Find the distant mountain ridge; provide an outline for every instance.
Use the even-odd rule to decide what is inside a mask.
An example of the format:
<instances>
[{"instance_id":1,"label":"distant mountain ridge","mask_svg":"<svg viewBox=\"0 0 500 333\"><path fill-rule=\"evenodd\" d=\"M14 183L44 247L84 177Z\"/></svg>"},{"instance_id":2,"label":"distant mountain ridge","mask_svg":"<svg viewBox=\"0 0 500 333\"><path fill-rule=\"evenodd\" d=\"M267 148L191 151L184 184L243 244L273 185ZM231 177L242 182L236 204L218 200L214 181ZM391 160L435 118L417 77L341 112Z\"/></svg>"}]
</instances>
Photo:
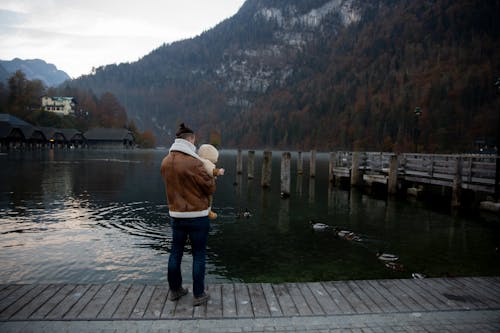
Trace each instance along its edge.
<instances>
[{"instance_id":1,"label":"distant mountain ridge","mask_svg":"<svg viewBox=\"0 0 500 333\"><path fill-rule=\"evenodd\" d=\"M27 79L32 80L40 80L49 87L54 87L59 85L65 81L71 79L68 74L63 71L58 69L55 65L46 62L40 59L30 59L26 60L15 58L9 61L7 60L0 60L0 66L10 75L14 73L18 70L20 70L25 74ZM0 73L0 78L4 77L5 73Z\"/></svg>"},{"instance_id":2,"label":"distant mountain ridge","mask_svg":"<svg viewBox=\"0 0 500 333\"><path fill-rule=\"evenodd\" d=\"M196 37L163 45L136 62L98 67L93 73L68 82L69 86L101 94L108 91L114 94L140 128L154 130L160 144L171 139L177 124L182 121L197 129L201 138L207 138L210 131L219 131L224 147L319 149L363 149L393 151L425 150L431 152L468 151L476 139L496 137L500 98L493 83L500 74L500 34L495 13L500 12L500 0L433 0L429 1L395 0L247 0L235 15ZM417 106L423 111L417 117L414 111Z\"/></svg>"}]
</instances>

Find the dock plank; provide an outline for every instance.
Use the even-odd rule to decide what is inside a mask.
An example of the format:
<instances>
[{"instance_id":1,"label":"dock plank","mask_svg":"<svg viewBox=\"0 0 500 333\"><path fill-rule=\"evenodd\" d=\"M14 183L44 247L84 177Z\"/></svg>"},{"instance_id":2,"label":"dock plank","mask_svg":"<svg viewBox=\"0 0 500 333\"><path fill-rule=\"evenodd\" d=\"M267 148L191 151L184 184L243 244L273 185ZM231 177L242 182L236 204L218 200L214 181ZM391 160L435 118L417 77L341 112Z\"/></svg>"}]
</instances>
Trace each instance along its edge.
<instances>
[{"instance_id":1,"label":"dock plank","mask_svg":"<svg viewBox=\"0 0 500 333\"><path fill-rule=\"evenodd\" d=\"M41 306L28 318L32 319L43 319L60 304L62 300L64 300L76 287L76 285L61 285L59 289L56 294L51 297Z\"/></svg>"},{"instance_id":2,"label":"dock plank","mask_svg":"<svg viewBox=\"0 0 500 333\"><path fill-rule=\"evenodd\" d=\"M223 284L222 287L222 303L223 317L228 318L232 318L236 317L237 313L236 312L236 303L234 291L234 285L232 284Z\"/></svg>"},{"instance_id":3,"label":"dock plank","mask_svg":"<svg viewBox=\"0 0 500 333\"><path fill-rule=\"evenodd\" d=\"M10 295L17 290L23 286L15 284L13 285L4 286L0 292L0 311L3 307L2 305L4 301L4 299L5 299Z\"/></svg>"},{"instance_id":4,"label":"dock plank","mask_svg":"<svg viewBox=\"0 0 500 333\"><path fill-rule=\"evenodd\" d=\"M361 314L363 310L365 313L381 313L382 311L378 305L374 303L368 295L356 284L352 281L347 281L346 286L350 288L353 297L357 298L359 306L357 309Z\"/></svg>"},{"instance_id":5,"label":"dock plank","mask_svg":"<svg viewBox=\"0 0 500 333\"><path fill-rule=\"evenodd\" d=\"M399 310L402 311L411 311L412 309L407 305L401 301L395 296L384 286L378 281L374 280L370 280L366 282L370 285L388 301L394 308Z\"/></svg>"},{"instance_id":6,"label":"dock plank","mask_svg":"<svg viewBox=\"0 0 500 333\"><path fill-rule=\"evenodd\" d=\"M442 295L452 300L462 303L468 309L478 309L485 308L486 304L480 300L481 296L476 295L462 285L454 283L454 278L440 278L442 279L437 279L434 283L441 285L444 289Z\"/></svg>"},{"instance_id":7,"label":"dock plank","mask_svg":"<svg viewBox=\"0 0 500 333\"><path fill-rule=\"evenodd\" d=\"M265 298L264 292L262 288L261 284L255 283L248 284L249 295L251 299L253 313L256 318L263 317L269 317L271 316L268 305Z\"/></svg>"},{"instance_id":8,"label":"dock plank","mask_svg":"<svg viewBox=\"0 0 500 333\"><path fill-rule=\"evenodd\" d=\"M325 312L316 298L309 287L304 283L298 283L297 285L308 305L311 310L314 314L320 314L324 316Z\"/></svg>"},{"instance_id":9,"label":"dock plank","mask_svg":"<svg viewBox=\"0 0 500 333\"><path fill-rule=\"evenodd\" d=\"M336 286L340 283L344 282L324 282L323 284L326 290L337 307L331 312L333 313L352 314L356 313L352 306L348 301L342 294Z\"/></svg>"},{"instance_id":10,"label":"dock plank","mask_svg":"<svg viewBox=\"0 0 500 333\"><path fill-rule=\"evenodd\" d=\"M45 285L36 285L32 288L26 293L25 293L20 297L13 303L11 304L0 313L0 319L8 319L19 311L35 298L37 296L43 292L49 286L44 284Z\"/></svg>"},{"instance_id":11,"label":"dock plank","mask_svg":"<svg viewBox=\"0 0 500 333\"><path fill-rule=\"evenodd\" d=\"M155 287L149 302L143 315L143 319L159 319L162 313L165 303L168 301L167 298L169 290L168 286L160 285Z\"/></svg>"},{"instance_id":12,"label":"dock plank","mask_svg":"<svg viewBox=\"0 0 500 333\"><path fill-rule=\"evenodd\" d=\"M271 317L276 317L283 316L283 313L280 307L279 303L271 285L271 284L267 283L263 283L262 285L261 283L262 288Z\"/></svg>"},{"instance_id":13,"label":"dock plank","mask_svg":"<svg viewBox=\"0 0 500 333\"><path fill-rule=\"evenodd\" d=\"M112 316L113 319L128 319L130 316L137 303L140 298L145 287L144 285L139 285L135 284L130 286L130 288Z\"/></svg>"},{"instance_id":14,"label":"dock plank","mask_svg":"<svg viewBox=\"0 0 500 333\"><path fill-rule=\"evenodd\" d=\"M446 305L448 309L467 309L464 305L447 298L442 294L443 290L441 286L432 281L432 279L414 279L414 283L418 285L422 288L426 289L436 298L440 299Z\"/></svg>"},{"instance_id":15,"label":"dock plank","mask_svg":"<svg viewBox=\"0 0 500 333\"><path fill-rule=\"evenodd\" d=\"M409 295L410 297L420 304L428 311L440 310L439 309L433 302L432 302L419 292L415 291L411 286L412 285L406 284L404 279L400 279L395 281L399 288Z\"/></svg>"},{"instance_id":16,"label":"dock plank","mask_svg":"<svg viewBox=\"0 0 500 333\"><path fill-rule=\"evenodd\" d=\"M1 299L0 304L0 317L1 319L1 314L11 305L30 291L35 288L36 285L19 285L17 286L13 286L13 288L9 288L9 289L5 296Z\"/></svg>"},{"instance_id":17,"label":"dock plank","mask_svg":"<svg viewBox=\"0 0 500 333\"><path fill-rule=\"evenodd\" d=\"M477 280L475 281L471 279L466 278L462 278L455 281L463 284L467 288L473 290L475 295L479 296L484 295L480 300L489 307L494 307L499 305L499 298L497 292L498 292L495 288L491 288L487 285L486 285L484 280Z\"/></svg>"},{"instance_id":18,"label":"dock plank","mask_svg":"<svg viewBox=\"0 0 500 333\"><path fill-rule=\"evenodd\" d=\"M378 280L374 282L385 290L388 293L392 296L391 299L401 305L403 304L409 311L426 311L425 307L419 304L414 300L406 293L398 288L393 280Z\"/></svg>"},{"instance_id":19,"label":"dock plank","mask_svg":"<svg viewBox=\"0 0 500 333\"><path fill-rule=\"evenodd\" d=\"M500 288L498 288L498 282L495 282L495 279L488 277L479 278L477 277L470 277L466 278L463 278L478 286L482 293L486 293L492 296L494 300L498 303L500 303Z\"/></svg>"},{"instance_id":20,"label":"dock plank","mask_svg":"<svg viewBox=\"0 0 500 333\"><path fill-rule=\"evenodd\" d=\"M207 318L221 318L222 316L222 289L221 291L222 285L220 284L215 284L213 285L209 285L208 287L208 291L210 294L210 299L208 303L206 315Z\"/></svg>"},{"instance_id":21,"label":"dock plank","mask_svg":"<svg viewBox=\"0 0 500 333\"><path fill-rule=\"evenodd\" d=\"M327 314L332 314L339 313L339 308L321 282L313 282L311 283L307 283L307 285L316 299L320 305L322 310Z\"/></svg>"},{"instance_id":22,"label":"dock plank","mask_svg":"<svg viewBox=\"0 0 500 333\"><path fill-rule=\"evenodd\" d=\"M194 318L198 318L198 319L202 318L206 318L207 311L208 307L208 301L207 303L199 306L193 307L193 311L192 316ZM191 301L192 303L192 300Z\"/></svg>"},{"instance_id":23,"label":"dock plank","mask_svg":"<svg viewBox=\"0 0 500 333\"><path fill-rule=\"evenodd\" d=\"M193 299L192 295L187 295L182 297L178 300L174 302L167 300L165 306L170 308L171 305L175 305L174 313L173 317L177 319L188 319L193 318L194 307L193 306ZM164 308L164 310L162 314L166 312ZM201 307L205 307L203 306L198 306Z\"/></svg>"},{"instance_id":24,"label":"dock plank","mask_svg":"<svg viewBox=\"0 0 500 333\"><path fill-rule=\"evenodd\" d=\"M97 318L103 319L108 318L112 318L115 312L126 295L131 286L129 285L123 285L121 284L115 289L113 293L110 297L106 302L100 312L98 313Z\"/></svg>"},{"instance_id":25,"label":"dock plank","mask_svg":"<svg viewBox=\"0 0 500 333\"><path fill-rule=\"evenodd\" d=\"M21 309L10 318L12 319L19 320L23 319L27 319L36 311L47 301L61 289L63 285L50 285L40 293L34 297Z\"/></svg>"},{"instance_id":26,"label":"dock plank","mask_svg":"<svg viewBox=\"0 0 500 333\"><path fill-rule=\"evenodd\" d=\"M60 319L65 318L65 316L75 305L79 301L82 296L86 294L87 291L90 287L90 285L76 285L76 287L59 302L50 312L45 315L45 319Z\"/></svg>"},{"instance_id":27,"label":"dock plank","mask_svg":"<svg viewBox=\"0 0 500 333\"><path fill-rule=\"evenodd\" d=\"M398 310L391 302L384 297L384 295L374 288L368 281L359 280L354 282L374 303L378 305L382 313L387 313L394 312Z\"/></svg>"},{"instance_id":28,"label":"dock plank","mask_svg":"<svg viewBox=\"0 0 500 333\"><path fill-rule=\"evenodd\" d=\"M104 284L97 292L87 305L85 306L77 317L80 319L97 319L98 315L105 305L109 300L118 286L117 284Z\"/></svg>"},{"instance_id":29,"label":"dock plank","mask_svg":"<svg viewBox=\"0 0 500 333\"><path fill-rule=\"evenodd\" d=\"M295 305L300 316L314 315L310 308L305 298L296 283L286 283L286 286L292 300Z\"/></svg>"},{"instance_id":30,"label":"dock plank","mask_svg":"<svg viewBox=\"0 0 500 333\"><path fill-rule=\"evenodd\" d=\"M420 286L421 285L416 282L416 280L409 280L401 279L403 280L399 280L404 284L415 293L415 294L420 296L433 306L436 309L441 310L445 310L449 308L440 298L436 297L431 293L428 290L428 288L424 288Z\"/></svg>"},{"instance_id":31,"label":"dock plank","mask_svg":"<svg viewBox=\"0 0 500 333\"><path fill-rule=\"evenodd\" d=\"M164 300L163 307L161 311L160 318L164 319L173 318L175 317L175 312L177 305L177 301L173 301L169 300L170 292L171 292L169 289L167 295L165 295L166 299ZM189 294L186 295L182 297L185 298L192 296Z\"/></svg>"},{"instance_id":32,"label":"dock plank","mask_svg":"<svg viewBox=\"0 0 500 333\"><path fill-rule=\"evenodd\" d=\"M144 287L144 288L129 317L131 319L142 319L146 311L148 305L152 297L155 287L154 285L148 285Z\"/></svg>"},{"instance_id":33,"label":"dock plank","mask_svg":"<svg viewBox=\"0 0 500 333\"><path fill-rule=\"evenodd\" d=\"M483 307L491 307L495 306L496 302L496 297L490 292L483 293L478 283L474 283L463 278L458 279L453 279L452 283L455 283L458 287L462 286L463 289L468 291L475 300L471 298L471 302L473 302Z\"/></svg>"},{"instance_id":34,"label":"dock plank","mask_svg":"<svg viewBox=\"0 0 500 333\"><path fill-rule=\"evenodd\" d=\"M299 314L298 310L292 298L289 293L287 288L285 284L272 284L272 287L282 310L284 316L295 316Z\"/></svg>"},{"instance_id":35,"label":"dock plank","mask_svg":"<svg viewBox=\"0 0 500 333\"><path fill-rule=\"evenodd\" d=\"M235 283L234 286L236 305L237 314L238 318L253 318L254 316L252 305L247 285L242 283Z\"/></svg>"},{"instance_id":36,"label":"dock plank","mask_svg":"<svg viewBox=\"0 0 500 333\"><path fill-rule=\"evenodd\" d=\"M352 305L354 309L357 313L380 313L381 311L379 307L374 304L366 294L362 293L359 287L350 281L340 282L338 284L340 291L347 299Z\"/></svg>"}]
</instances>

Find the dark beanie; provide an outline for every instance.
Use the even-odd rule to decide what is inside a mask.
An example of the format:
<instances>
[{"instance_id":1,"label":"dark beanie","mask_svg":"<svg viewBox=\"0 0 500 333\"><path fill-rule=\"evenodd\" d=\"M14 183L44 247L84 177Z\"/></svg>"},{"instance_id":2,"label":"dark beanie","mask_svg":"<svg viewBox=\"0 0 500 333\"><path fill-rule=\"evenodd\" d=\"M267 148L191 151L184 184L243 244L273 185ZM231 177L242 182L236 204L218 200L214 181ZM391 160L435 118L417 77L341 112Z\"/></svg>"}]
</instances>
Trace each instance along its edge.
<instances>
[{"instance_id":1,"label":"dark beanie","mask_svg":"<svg viewBox=\"0 0 500 333\"><path fill-rule=\"evenodd\" d=\"M184 123L181 123L177 132L176 133L176 138L180 138L183 134L194 134L193 130L189 129L191 128L186 127Z\"/></svg>"}]
</instances>

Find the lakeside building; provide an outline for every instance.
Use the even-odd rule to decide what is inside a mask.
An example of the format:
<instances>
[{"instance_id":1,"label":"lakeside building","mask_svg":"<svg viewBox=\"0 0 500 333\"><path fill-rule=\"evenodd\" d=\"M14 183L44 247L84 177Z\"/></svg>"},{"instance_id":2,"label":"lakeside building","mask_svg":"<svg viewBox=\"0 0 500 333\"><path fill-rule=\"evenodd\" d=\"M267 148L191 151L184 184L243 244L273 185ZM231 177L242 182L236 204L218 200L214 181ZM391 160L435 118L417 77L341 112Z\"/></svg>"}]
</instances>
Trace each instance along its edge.
<instances>
[{"instance_id":1,"label":"lakeside building","mask_svg":"<svg viewBox=\"0 0 500 333\"><path fill-rule=\"evenodd\" d=\"M134 148L134 138L130 130L122 128L93 128L84 133L85 140L89 148L109 149L124 148Z\"/></svg>"},{"instance_id":2,"label":"lakeside building","mask_svg":"<svg viewBox=\"0 0 500 333\"><path fill-rule=\"evenodd\" d=\"M75 114L77 103L74 97L55 97L57 96L51 97L45 95L41 97L42 110L44 111L51 112L55 113L59 115L69 115Z\"/></svg>"},{"instance_id":3,"label":"lakeside building","mask_svg":"<svg viewBox=\"0 0 500 333\"><path fill-rule=\"evenodd\" d=\"M48 127L40 127L34 126L14 116L7 114L0 114L0 150L19 149L58 148L82 148L105 149L130 149L135 147L135 140L131 131L123 128L94 128L84 133L75 129L59 129Z\"/></svg>"}]
</instances>

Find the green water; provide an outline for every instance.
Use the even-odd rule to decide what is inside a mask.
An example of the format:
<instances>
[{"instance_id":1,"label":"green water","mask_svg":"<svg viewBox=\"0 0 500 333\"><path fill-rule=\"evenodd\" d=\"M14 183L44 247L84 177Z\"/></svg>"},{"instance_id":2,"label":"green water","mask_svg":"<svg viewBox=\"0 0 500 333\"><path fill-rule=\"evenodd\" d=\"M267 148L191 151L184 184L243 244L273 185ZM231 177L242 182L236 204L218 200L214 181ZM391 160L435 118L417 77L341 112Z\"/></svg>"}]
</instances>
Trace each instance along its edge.
<instances>
[{"instance_id":1,"label":"green water","mask_svg":"<svg viewBox=\"0 0 500 333\"><path fill-rule=\"evenodd\" d=\"M500 275L500 255L496 249L500 243L500 222L498 216L473 214L451 213L446 206L432 207L419 201L395 199L365 194L358 190L329 188L327 178L327 154L318 154L316 178L308 177L308 154L304 154L305 174L296 176L296 153L292 154L292 192L289 199L280 199L279 182L280 152L273 152L272 186L264 190L260 185L261 152L256 151L255 178L248 181L245 167L242 175L235 175L236 151L223 151L219 164L226 169L226 174L218 179L213 208L220 216L213 224L209 239L207 278L209 282L239 281L251 282L311 281L410 277L415 271L430 276L461 276ZM0 179L0 283L87 283L110 282L164 283L171 236L164 190L158 168L166 152L157 150L112 152L71 150L62 151L16 152L0 155L1 174ZM310 220L353 231L363 239L357 242L336 237L332 231L315 232L309 224ZM385 266L375 255L379 251L397 254L401 271L395 271ZM188 247L183 263L185 283L190 281L191 260ZM238 217L246 209L253 215L249 218Z\"/></svg>"}]
</instances>

